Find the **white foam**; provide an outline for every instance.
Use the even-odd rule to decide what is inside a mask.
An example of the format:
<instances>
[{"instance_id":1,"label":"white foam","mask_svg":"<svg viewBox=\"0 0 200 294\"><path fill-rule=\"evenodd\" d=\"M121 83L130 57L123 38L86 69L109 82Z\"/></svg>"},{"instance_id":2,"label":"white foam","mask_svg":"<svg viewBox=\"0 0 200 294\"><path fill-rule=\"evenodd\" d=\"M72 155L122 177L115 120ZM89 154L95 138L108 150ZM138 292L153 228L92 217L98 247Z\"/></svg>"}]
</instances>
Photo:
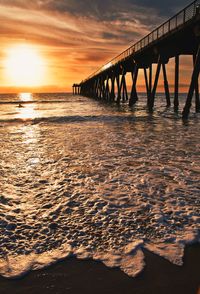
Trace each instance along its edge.
<instances>
[{"instance_id":1,"label":"white foam","mask_svg":"<svg viewBox=\"0 0 200 294\"><path fill-rule=\"evenodd\" d=\"M180 265L179 266L183 265L183 258L182 260L184 253L184 245L182 244L175 244L171 243L171 244L160 243L156 243L154 244L147 244L146 243L145 248L157 254L162 257L163 257L171 262L176 265Z\"/></svg>"},{"instance_id":2,"label":"white foam","mask_svg":"<svg viewBox=\"0 0 200 294\"><path fill-rule=\"evenodd\" d=\"M34 254L14 256L6 256L6 259L0 259L0 274L5 277L8 278L14 278L22 276L31 270L36 270L44 268L51 265L59 260L66 258L71 255L71 246L67 245L55 250L46 252L42 254Z\"/></svg>"}]
</instances>

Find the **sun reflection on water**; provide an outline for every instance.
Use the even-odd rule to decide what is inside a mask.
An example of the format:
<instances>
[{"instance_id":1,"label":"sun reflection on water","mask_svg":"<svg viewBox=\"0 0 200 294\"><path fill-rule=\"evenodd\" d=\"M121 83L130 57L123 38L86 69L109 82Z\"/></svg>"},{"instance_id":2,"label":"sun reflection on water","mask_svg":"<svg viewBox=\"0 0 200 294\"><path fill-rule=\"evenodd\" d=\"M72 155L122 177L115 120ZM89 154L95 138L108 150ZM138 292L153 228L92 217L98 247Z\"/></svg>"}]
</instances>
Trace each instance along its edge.
<instances>
[{"instance_id":1,"label":"sun reflection on water","mask_svg":"<svg viewBox=\"0 0 200 294\"><path fill-rule=\"evenodd\" d=\"M26 158L25 162L28 168L35 168L33 167L40 163L40 156L38 153L38 141L40 134L40 130L38 126L30 124L26 124L21 127L20 126L21 137L24 144L23 145L24 151L23 149L22 155L24 160L24 155ZM17 107L17 113L16 117L26 121L27 120L28 121L38 117L38 111L36 107L36 105L33 100L33 94L31 93L20 93L18 96L19 100L19 104Z\"/></svg>"},{"instance_id":2,"label":"sun reflection on water","mask_svg":"<svg viewBox=\"0 0 200 294\"><path fill-rule=\"evenodd\" d=\"M26 105L20 108L19 110L18 117L22 119L32 119L36 117L37 112L34 108L34 105L30 104L31 105Z\"/></svg>"},{"instance_id":3,"label":"sun reflection on water","mask_svg":"<svg viewBox=\"0 0 200 294\"><path fill-rule=\"evenodd\" d=\"M33 119L37 117L37 111L36 111L34 103L27 103L30 102L33 100L33 94L31 93L20 93L19 96L20 101L18 107L17 118L24 119L24 120L29 119Z\"/></svg>"},{"instance_id":4,"label":"sun reflection on water","mask_svg":"<svg viewBox=\"0 0 200 294\"><path fill-rule=\"evenodd\" d=\"M31 93L20 93L19 96L20 100L23 101L31 101L33 97L33 94Z\"/></svg>"}]
</instances>

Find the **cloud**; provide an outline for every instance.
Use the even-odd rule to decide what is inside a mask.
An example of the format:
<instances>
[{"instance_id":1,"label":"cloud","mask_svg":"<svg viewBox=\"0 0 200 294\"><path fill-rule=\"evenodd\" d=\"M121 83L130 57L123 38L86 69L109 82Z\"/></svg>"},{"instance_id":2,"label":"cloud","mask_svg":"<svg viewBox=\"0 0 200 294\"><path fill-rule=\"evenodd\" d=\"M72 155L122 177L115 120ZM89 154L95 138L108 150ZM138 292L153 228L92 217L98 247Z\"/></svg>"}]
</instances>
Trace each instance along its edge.
<instances>
[{"instance_id":1,"label":"cloud","mask_svg":"<svg viewBox=\"0 0 200 294\"><path fill-rule=\"evenodd\" d=\"M73 47L84 45L83 50L88 48L88 43L90 47L96 46L101 47L107 47L106 44L115 45L117 49L119 47L137 39L149 32L149 27L141 22L143 15L142 13L137 11L128 12L121 12L116 18L100 20L93 15L89 16L82 15L78 19L77 16L67 11L61 12L52 10L39 10L35 8L29 9L22 5L24 7L19 7L23 1L16 1L14 6L2 5L3 0L1 0L0 5L1 29L0 27L1 37L15 38L19 38L37 41L42 43L51 44L55 46L69 46Z\"/></svg>"},{"instance_id":2,"label":"cloud","mask_svg":"<svg viewBox=\"0 0 200 294\"><path fill-rule=\"evenodd\" d=\"M93 1L89 0L55 0L37 0L33 2L22 0L0 0L0 6L1 26L0 31L5 35L5 29L11 33L13 27L13 35L18 37L27 38L50 43L71 45L80 44L88 42L101 43L106 41L113 45L125 45L135 41L142 37L164 20L159 14L159 10L164 4L161 6L159 1L150 1L144 0L140 1L136 0L126 0L122 1L118 0L97 0ZM175 2L181 2L181 0Z\"/></svg>"},{"instance_id":3,"label":"cloud","mask_svg":"<svg viewBox=\"0 0 200 294\"><path fill-rule=\"evenodd\" d=\"M182 8L188 4L188 0L169 0L165 1L155 0L150 1L148 0L93 0L95 1L87 0L35 0L34 3L30 3L24 0L11 0L8 4L24 7L33 7L37 9L42 9L63 12L61 13L68 12L78 15L92 16L96 18L103 19L114 19L119 11L127 11L131 8L134 10L142 9L146 9L147 15L149 10L154 9L160 13L160 11L163 15L167 15ZM0 3L7 4L7 0L1 0Z\"/></svg>"},{"instance_id":4,"label":"cloud","mask_svg":"<svg viewBox=\"0 0 200 294\"><path fill-rule=\"evenodd\" d=\"M155 8L164 16L171 16L175 13L182 9L188 4L188 0L175 0L177 1L171 0L164 1L156 0L151 0L153 1L145 0L129 0L130 3L135 3L133 4L144 6L142 7L147 7L147 11L149 6L149 8Z\"/></svg>"}]
</instances>

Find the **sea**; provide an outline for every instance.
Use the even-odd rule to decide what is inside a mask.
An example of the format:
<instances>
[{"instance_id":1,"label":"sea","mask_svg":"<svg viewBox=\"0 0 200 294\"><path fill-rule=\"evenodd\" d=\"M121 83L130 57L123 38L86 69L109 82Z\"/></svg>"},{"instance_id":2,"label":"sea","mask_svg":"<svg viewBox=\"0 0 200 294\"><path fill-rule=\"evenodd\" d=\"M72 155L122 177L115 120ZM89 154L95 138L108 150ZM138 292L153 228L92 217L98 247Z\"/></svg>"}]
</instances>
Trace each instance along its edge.
<instances>
[{"instance_id":1,"label":"sea","mask_svg":"<svg viewBox=\"0 0 200 294\"><path fill-rule=\"evenodd\" d=\"M30 271L46 267L64 258L73 256L79 259L93 259L103 263L109 267L117 267L133 278L145 268L144 248L180 266L183 264L184 249L186 245L200 241L200 114L195 114L193 105L189 121L183 121L180 113L173 113L173 107L166 108L164 94L157 94L154 113L148 113L145 94L140 93L138 104L131 108L126 103L119 105L102 102L89 98L63 93L40 94L23 93L19 94L0 94L0 101L0 275L9 278L19 277ZM180 94L180 111L183 107L186 95Z\"/></svg>"}]
</instances>

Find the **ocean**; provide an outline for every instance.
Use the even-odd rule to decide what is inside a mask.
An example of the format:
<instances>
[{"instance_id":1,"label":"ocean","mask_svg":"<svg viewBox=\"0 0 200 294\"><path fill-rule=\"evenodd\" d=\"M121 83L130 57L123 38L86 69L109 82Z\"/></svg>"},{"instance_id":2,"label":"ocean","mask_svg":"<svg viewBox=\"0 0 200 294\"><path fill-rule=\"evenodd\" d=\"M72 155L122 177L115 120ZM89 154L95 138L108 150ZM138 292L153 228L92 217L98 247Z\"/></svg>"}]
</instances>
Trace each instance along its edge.
<instances>
[{"instance_id":1,"label":"ocean","mask_svg":"<svg viewBox=\"0 0 200 294\"><path fill-rule=\"evenodd\" d=\"M188 122L183 122L180 114L173 114L173 108L166 110L164 94L158 94L154 114L147 112L145 94L140 94L138 105L130 109L126 103L120 106L100 102L94 99L64 93L46 94L24 94L0 94L0 253L0 275L10 278L21 276L31 270L36 270L47 266L61 259L74 255L78 258L99 260L109 267L118 267L128 275L134 277L142 271L145 265L143 250L145 248L167 259L174 264L182 265L185 245L191 243L200 241L200 114L195 114L193 108ZM180 94L181 110L186 96Z\"/></svg>"}]
</instances>

